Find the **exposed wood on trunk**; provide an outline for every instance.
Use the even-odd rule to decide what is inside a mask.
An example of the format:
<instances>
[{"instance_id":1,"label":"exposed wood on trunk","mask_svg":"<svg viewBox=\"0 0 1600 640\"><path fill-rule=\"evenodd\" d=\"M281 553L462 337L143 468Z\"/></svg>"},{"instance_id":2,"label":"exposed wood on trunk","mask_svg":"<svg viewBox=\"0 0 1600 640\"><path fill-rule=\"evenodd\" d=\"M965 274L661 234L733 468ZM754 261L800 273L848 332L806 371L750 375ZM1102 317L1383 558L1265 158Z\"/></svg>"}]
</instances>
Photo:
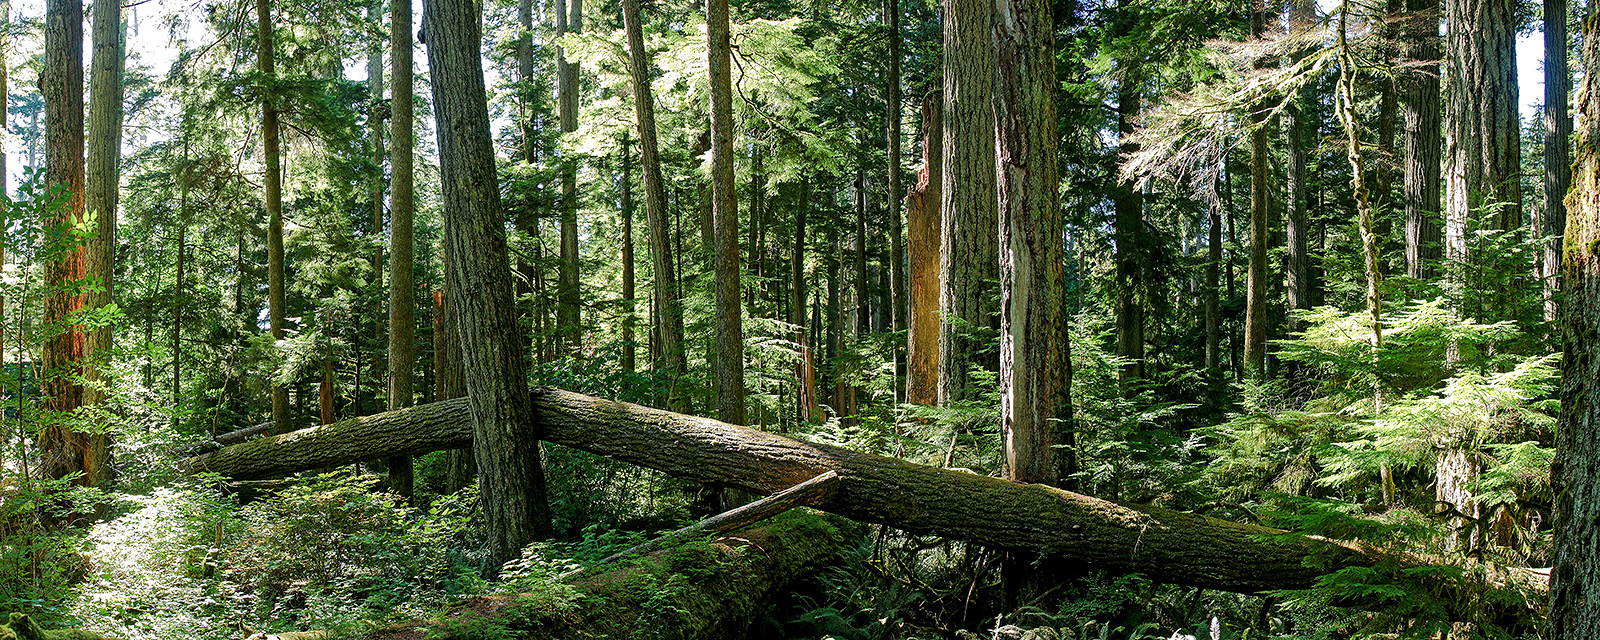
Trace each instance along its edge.
<instances>
[{"instance_id":1,"label":"exposed wood on trunk","mask_svg":"<svg viewBox=\"0 0 1600 640\"><path fill-rule=\"evenodd\" d=\"M910 329L908 333L908 375L906 401L930 405L938 403L940 318L939 311L942 218L940 207L942 172L942 100L940 92L935 90L924 98L923 166L916 187L907 198L909 252L910 256Z\"/></svg>"},{"instance_id":2,"label":"exposed wood on trunk","mask_svg":"<svg viewBox=\"0 0 1600 640\"><path fill-rule=\"evenodd\" d=\"M864 522L884 524L913 532L941 535L1005 550L1039 554L1063 567L1146 574L1166 582L1240 592L1307 587L1328 570L1369 563L1372 559L1355 550L1319 538L1273 537L1275 530L1156 507L1113 502L1056 489L932 467L699 418L542 387L532 393L536 417L549 441L664 472L691 481L728 486L769 495L831 470L840 474L840 488L817 507ZM187 460L183 467L190 471L213 471L235 479L254 479L383 456L396 451L417 452L461 446L471 438L471 415L465 399L456 399L258 440Z\"/></svg>"}]
</instances>

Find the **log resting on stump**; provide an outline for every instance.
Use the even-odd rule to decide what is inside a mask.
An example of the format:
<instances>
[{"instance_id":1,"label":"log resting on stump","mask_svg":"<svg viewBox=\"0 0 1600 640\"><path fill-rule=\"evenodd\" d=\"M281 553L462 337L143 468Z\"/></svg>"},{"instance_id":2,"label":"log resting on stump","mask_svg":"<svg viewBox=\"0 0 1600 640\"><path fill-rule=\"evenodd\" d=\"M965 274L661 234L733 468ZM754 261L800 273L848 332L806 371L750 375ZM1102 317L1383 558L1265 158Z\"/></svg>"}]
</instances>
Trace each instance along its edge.
<instances>
[{"instance_id":1,"label":"log resting on stump","mask_svg":"<svg viewBox=\"0 0 1600 640\"><path fill-rule=\"evenodd\" d=\"M549 441L699 482L729 486L770 495L831 470L839 475L839 486L816 507L859 521L882 524L915 533L933 534L1004 550L1036 554L1047 569L1106 571L1117 574L1142 573L1156 581L1244 593L1311 587L1319 576L1342 567L1372 564L1375 554L1319 538L1283 536L1281 531L1150 506L1112 502L1041 485L1020 484L787 437L702 418L541 387L532 393L536 416ZM470 439L472 419L464 398L400 410L240 444L186 461L190 471L212 471L232 478L253 479L391 455L464 446Z\"/></svg>"},{"instance_id":2,"label":"log resting on stump","mask_svg":"<svg viewBox=\"0 0 1600 640\"><path fill-rule=\"evenodd\" d=\"M415 640L478 637L492 624L527 640L587 637L622 639L640 637L667 640L686 640L747 638L750 625L763 614L766 602L792 581L851 545L862 532L860 527L840 517L791 510L757 527L732 536L657 550L605 573L579 579L573 585L576 597L562 607L546 594L531 594L475 597L457 605L443 621L397 625L368 636L369 640Z\"/></svg>"}]
</instances>

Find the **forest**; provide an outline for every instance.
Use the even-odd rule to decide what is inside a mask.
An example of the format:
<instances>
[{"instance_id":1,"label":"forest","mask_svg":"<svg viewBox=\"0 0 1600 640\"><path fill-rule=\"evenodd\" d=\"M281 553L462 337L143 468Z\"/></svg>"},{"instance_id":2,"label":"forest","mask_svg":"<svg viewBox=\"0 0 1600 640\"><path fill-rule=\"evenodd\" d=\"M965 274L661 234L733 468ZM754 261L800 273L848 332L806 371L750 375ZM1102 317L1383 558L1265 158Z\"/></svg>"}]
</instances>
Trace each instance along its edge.
<instances>
[{"instance_id":1,"label":"forest","mask_svg":"<svg viewBox=\"0 0 1600 640\"><path fill-rule=\"evenodd\" d=\"M618 0L136 0L0 0L0 487L0 640L503 640L548 638L906 640L1600 639L1600 209L1600 20L1562 0Z\"/></svg>"}]
</instances>

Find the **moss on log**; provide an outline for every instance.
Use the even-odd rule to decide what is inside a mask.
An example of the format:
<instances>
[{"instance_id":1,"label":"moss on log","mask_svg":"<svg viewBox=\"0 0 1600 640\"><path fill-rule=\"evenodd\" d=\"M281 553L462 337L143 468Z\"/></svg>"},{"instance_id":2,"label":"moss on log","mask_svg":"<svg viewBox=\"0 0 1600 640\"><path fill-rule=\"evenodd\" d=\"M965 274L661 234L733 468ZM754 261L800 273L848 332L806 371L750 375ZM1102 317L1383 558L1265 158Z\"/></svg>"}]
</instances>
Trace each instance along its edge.
<instances>
[{"instance_id":1,"label":"moss on log","mask_svg":"<svg viewBox=\"0 0 1600 640\"><path fill-rule=\"evenodd\" d=\"M397 625L368 636L372 640L444 640L491 637L494 632L526 640L584 638L672 640L710 640L743 638L774 594L813 567L839 553L861 535L860 527L842 518L796 510L787 512L756 528L716 540L691 542L654 552L573 584L574 592L563 597L542 593L479 597L461 603L441 621Z\"/></svg>"}]
</instances>

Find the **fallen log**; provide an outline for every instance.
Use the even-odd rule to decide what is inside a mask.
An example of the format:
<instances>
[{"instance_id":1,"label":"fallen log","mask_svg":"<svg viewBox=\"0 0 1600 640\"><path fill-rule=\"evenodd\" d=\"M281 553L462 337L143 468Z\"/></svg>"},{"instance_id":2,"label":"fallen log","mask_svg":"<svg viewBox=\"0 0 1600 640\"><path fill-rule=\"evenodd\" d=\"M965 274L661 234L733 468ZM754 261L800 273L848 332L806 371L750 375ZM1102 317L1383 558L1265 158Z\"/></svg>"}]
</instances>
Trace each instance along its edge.
<instances>
[{"instance_id":1,"label":"fallen log","mask_svg":"<svg viewBox=\"0 0 1600 640\"><path fill-rule=\"evenodd\" d=\"M731 486L761 494L772 494L830 470L839 474L839 487L816 507L860 521L883 524L915 533L935 534L995 548L1035 554L1047 569L1102 570L1117 574L1142 573L1156 581L1245 593L1311 587L1318 577L1339 568L1373 564L1376 554L1321 538L1281 536L1282 531L1150 506L1112 502L1041 485L1020 484L787 437L701 418L541 387L532 393L535 411L548 440L693 481ZM245 443L187 460L184 466L193 471L213 471L233 478L258 478L391 455L463 446L470 441L471 417L464 398L385 413Z\"/></svg>"},{"instance_id":2,"label":"fallen log","mask_svg":"<svg viewBox=\"0 0 1600 640\"><path fill-rule=\"evenodd\" d=\"M827 496L838 484L837 472L830 471L767 497L713 516L604 558L597 566L603 567L626 558L650 553L673 545L696 536L722 535L773 517L797 507L816 504Z\"/></svg>"},{"instance_id":3,"label":"fallen log","mask_svg":"<svg viewBox=\"0 0 1600 640\"><path fill-rule=\"evenodd\" d=\"M577 638L646 638L668 640L729 639L750 637L747 630L764 612L765 603L789 583L846 548L861 534L859 526L839 517L791 511L756 528L707 542L691 542L650 553L607 572L574 581L572 597L564 598L547 593L476 597L459 604L444 620L396 625L368 636L369 640L455 640L489 637L485 630L498 629L501 637L515 637L527 640Z\"/></svg>"}]
</instances>

